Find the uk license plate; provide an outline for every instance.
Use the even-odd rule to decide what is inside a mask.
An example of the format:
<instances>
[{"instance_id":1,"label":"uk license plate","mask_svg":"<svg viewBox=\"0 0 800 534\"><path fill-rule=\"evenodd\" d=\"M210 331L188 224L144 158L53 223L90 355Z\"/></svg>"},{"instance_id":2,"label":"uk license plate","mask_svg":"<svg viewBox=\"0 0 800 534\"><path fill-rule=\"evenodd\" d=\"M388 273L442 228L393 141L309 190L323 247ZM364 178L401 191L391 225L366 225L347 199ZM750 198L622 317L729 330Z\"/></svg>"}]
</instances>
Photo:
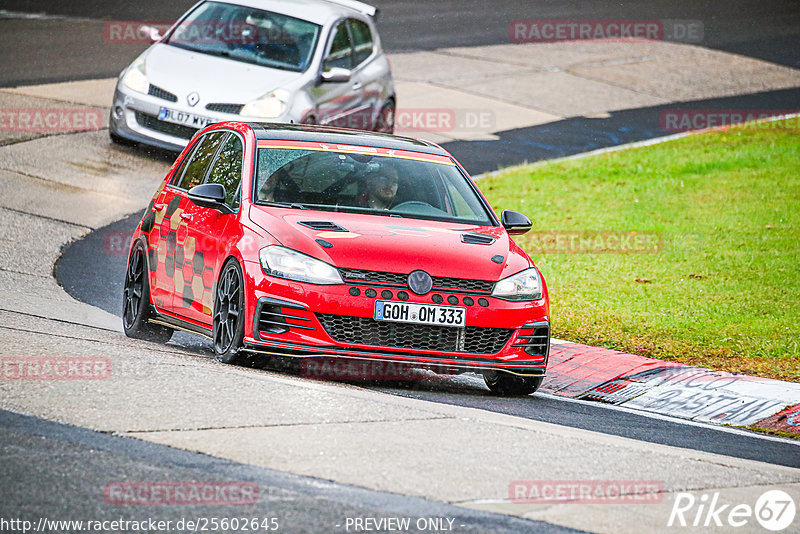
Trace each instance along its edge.
<instances>
[{"instance_id":1,"label":"uk license plate","mask_svg":"<svg viewBox=\"0 0 800 534\"><path fill-rule=\"evenodd\" d=\"M173 110L165 107L161 107L159 112L158 119L167 122L188 126L199 129L203 128L211 124L213 120L209 118L185 112Z\"/></svg>"},{"instance_id":2,"label":"uk license plate","mask_svg":"<svg viewBox=\"0 0 800 534\"><path fill-rule=\"evenodd\" d=\"M419 324L459 327L464 327L466 323L466 308L462 307L444 306L379 300L375 302L374 315L374 320Z\"/></svg>"}]
</instances>

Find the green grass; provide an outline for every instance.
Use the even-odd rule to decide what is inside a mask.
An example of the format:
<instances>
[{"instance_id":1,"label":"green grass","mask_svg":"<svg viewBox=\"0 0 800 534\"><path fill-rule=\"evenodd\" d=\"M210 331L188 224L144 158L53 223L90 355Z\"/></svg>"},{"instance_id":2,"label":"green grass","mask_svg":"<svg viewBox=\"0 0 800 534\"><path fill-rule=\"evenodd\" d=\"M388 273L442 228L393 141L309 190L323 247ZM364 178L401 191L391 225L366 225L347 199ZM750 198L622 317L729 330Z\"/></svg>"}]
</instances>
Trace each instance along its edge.
<instances>
[{"instance_id":1,"label":"green grass","mask_svg":"<svg viewBox=\"0 0 800 534\"><path fill-rule=\"evenodd\" d=\"M795 120L783 128L746 126L690 136L656 145L579 159L514 168L479 182L495 209L514 209L526 213L534 221L534 232L621 232L657 233L663 241L658 253L536 253L529 235L515 240L532 255L549 285L554 335L561 338L699 366L790 380L800 381L800 154L800 139Z\"/></svg>"}]
</instances>

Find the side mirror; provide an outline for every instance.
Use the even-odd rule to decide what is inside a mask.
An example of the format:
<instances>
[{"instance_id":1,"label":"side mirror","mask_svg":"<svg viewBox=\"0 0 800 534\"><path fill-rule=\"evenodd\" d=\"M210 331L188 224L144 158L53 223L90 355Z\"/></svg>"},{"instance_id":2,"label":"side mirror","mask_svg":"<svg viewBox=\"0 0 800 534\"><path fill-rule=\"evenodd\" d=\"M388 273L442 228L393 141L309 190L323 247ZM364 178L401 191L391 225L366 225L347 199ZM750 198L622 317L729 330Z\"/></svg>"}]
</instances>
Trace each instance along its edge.
<instances>
[{"instance_id":1,"label":"side mirror","mask_svg":"<svg viewBox=\"0 0 800 534\"><path fill-rule=\"evenodd\" d=\"M326 83L344 83L349 81L352 74L349 69L338 67L334 67L327 70L323 71L320 77L321 82Z\"/></svg>"},{"instance_id":2,"label":"side mirror","mask_svg":"<svg viewBox=\"0 0 800 534\"><path fill-rule=\"evenodd\" d=\"M221 184L211 183L206 183L194 187L188 193L189 200L195 204L200 206L218 210L224 213L232 213L232 211L225 202L226 196L225 188Z\"/></svg>"},{"instance_id":3,"label":"side mirror","mask_svg":"<svg viewBox=\"0 0 800 534\"><path fill-rule=\"evenodd\" d=\"M531 230L532 224L531 220L523 214L512 210L503 210L501 217L501 223L510 235L521 235Z\"/></svg>"},{"instance_id":4,"label":"side mirror","mask_svg":"<svg viewBox=\"0 0 800 534\"><path fill-rule=\"evenodd\" d=\"M160 41L163 37L159 29L155 27L146 25L143 25L138 28L139 35L147 35L151 42L156 42Z\"/></svg>"}]
</instances>

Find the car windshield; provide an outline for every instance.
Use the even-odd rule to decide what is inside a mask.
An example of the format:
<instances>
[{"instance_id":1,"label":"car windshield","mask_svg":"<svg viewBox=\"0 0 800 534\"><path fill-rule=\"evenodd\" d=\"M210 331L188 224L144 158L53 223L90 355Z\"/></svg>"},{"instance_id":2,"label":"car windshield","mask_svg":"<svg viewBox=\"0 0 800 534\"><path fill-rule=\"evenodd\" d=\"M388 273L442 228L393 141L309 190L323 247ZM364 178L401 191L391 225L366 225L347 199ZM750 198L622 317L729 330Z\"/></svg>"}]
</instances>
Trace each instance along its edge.
<instances>
[{"instance_id":1,"label":"car windshield","mask_svg":"<svg viewBox=\"0 0 800 534\"><path fill-rule=\"evenodd\" d=\"M354 212L424 219L451 221L493 226L493 220L470 181L448 157L411 152L313 143L301 144L291 148L283 147L288 142L280 142L260 141L254 189L255 202L296 208Z\"/></svg>"},{"instance_id":2,"label":"car windshield","mask_svg":"<svg viewBox=\"0 0 800 534\"><path fill-rule=\"evenodd\" d=\"M206 54L215 55L262 66L294 71L305 71L311 61L321 27L306 21L284 15L248 7L216 2L206 2L197 7L169 36L167 44Z\"/></svg>"}]
</instances>

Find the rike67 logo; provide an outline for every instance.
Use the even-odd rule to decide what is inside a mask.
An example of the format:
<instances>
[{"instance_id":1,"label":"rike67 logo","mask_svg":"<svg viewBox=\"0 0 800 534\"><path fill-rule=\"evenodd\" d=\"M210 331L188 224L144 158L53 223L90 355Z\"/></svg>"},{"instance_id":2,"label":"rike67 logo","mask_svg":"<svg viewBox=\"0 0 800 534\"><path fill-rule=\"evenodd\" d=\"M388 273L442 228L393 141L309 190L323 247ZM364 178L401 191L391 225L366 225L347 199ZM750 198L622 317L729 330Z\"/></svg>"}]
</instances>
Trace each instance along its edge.
<instances>
[{"instance_id":1,"label":"rike67 logo","mask_svg":"<svg viewBox=\"0 0 800 534\"><path fill-rule=\"evenodd\" d=\"M757 499L755 505L726 503L721 500L719 491L711 495L703 493L699 498L690 493L678 493L675 500L667 525L669 527L692 527L694 531L699 527L723 527L738 528L753 524L754 519L762 528L775 532L782 531L792 526L796 515L795 502L789 494L780 490L768 490Z\"/></svg>"}]
</instances>

